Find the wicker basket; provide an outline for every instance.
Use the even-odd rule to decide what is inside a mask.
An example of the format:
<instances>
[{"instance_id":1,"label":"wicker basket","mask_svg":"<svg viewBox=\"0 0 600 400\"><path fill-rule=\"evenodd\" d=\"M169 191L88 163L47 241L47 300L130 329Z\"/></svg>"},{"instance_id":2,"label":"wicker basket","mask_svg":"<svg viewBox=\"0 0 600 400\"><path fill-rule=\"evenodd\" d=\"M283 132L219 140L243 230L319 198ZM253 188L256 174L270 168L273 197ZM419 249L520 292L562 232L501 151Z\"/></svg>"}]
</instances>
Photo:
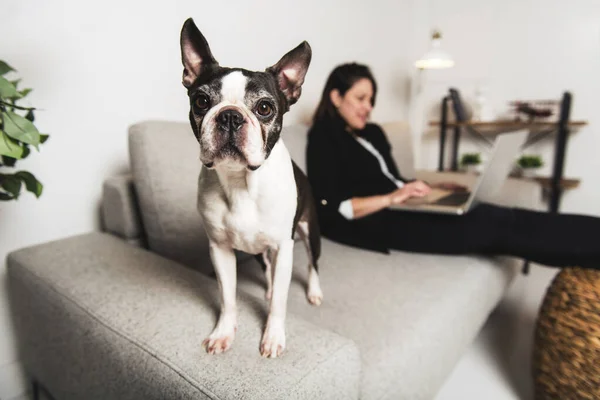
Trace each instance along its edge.
<instances>
[{"instance_id":1,"label":"wicker basket","mask_svg":"<svg viewBox=\"0 0 600 400\"><path fill-rule=\"evenodd\" d=\"M600 271L577 268L566 268L556 275L548 289L542 304L536 324L532 365L535 384L535 400L557 399L566 400L587 399L591 400L600 399Z\"/></svg>"}]
</instances>

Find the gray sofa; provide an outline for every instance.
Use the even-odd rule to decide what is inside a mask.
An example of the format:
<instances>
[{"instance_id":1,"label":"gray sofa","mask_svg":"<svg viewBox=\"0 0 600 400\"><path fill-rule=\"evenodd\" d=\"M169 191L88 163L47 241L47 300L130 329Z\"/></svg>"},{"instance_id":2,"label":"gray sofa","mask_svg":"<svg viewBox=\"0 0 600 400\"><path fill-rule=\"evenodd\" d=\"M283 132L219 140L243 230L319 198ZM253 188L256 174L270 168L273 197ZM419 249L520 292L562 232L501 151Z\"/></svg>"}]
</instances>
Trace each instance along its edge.
<instances>
[{"instance_id":1,"label":"gray sofa","mask_svg":"<svg viewBox=\"0 0 600 400\"><path fill-rule=\"evenodd\" d=\"M150 121L133 125L129 132L131 174L106 178L103 189L103 230L57 240L14 251L8 257L10 303L22 360L29 374L58 400L89 399L432 399L468 345L473 340L519 270L523 261L500 257L464 256L440 256L394 252L388 255L351 248L324 239L320 271L324 300L320 307L310 306L306 299L307 262L302 245L295 247L294 270L288 303L287 348L282 358L265 360L258 355L261 332L267 313L264 276L256 261L247 255L238 253L239 329L232 349L225 354L208 356L201 347L202 340L212 331L218 314L218 289L207 252L207 241L195 207L197 175L199 168L197 144L187 123ZM493 202L539 208L539 186L528 182L509 179ZM403 172L412 174L410 136L404 124L383 125L394 148L394 154ZM294 125L286 128L282 136L294 159L304 168L306 126ZM420 171L416 175L429 181L453 179L470 185L473 178L462 174L442 174Z\"/></svg>"}]
</instances>

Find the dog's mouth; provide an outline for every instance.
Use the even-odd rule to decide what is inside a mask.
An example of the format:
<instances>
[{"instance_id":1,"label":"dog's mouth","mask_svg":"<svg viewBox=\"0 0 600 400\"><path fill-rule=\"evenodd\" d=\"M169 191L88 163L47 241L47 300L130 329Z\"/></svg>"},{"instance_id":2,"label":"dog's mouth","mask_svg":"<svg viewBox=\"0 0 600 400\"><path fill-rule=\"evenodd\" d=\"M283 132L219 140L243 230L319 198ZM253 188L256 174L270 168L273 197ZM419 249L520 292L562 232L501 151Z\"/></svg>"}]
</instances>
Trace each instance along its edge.
<instances>
[{"instance_id":1,"label":"dog's mouth","mask_svg":"<svg viewBox=\"0 0 600 400\"><path fill-rule=\"evenodd\" d=\"M246 168L251 171L256 171L262 164L258 163L254 164L249 162L249 161L240 147L232 139L208 154L205 154L201 161L206 168L212 169L221 164L233 164L233 165Z\"/></svg>"}]
</instances>

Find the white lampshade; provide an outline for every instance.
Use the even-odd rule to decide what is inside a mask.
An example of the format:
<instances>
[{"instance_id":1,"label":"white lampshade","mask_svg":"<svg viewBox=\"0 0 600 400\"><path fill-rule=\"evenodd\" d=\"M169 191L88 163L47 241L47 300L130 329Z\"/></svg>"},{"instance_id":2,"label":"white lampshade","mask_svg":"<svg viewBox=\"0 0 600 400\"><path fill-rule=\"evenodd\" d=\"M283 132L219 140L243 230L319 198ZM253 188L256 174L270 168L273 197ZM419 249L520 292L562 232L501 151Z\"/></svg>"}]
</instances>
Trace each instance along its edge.
<instances>
[{"instance_id":1,"label":"white lampshade","mask_svg":"<svg viewBox=\"0 0 600 400\"><path fill-rule=\"evenodd\" d=\"M435 31L432 36L431 46L430 50L423 55L420 59L415 62L415 66L420 69L436 69L449 68L454 66L454 62L450 55L441 48L441 34L439 31Z\"/></svg>"}]
</instances>

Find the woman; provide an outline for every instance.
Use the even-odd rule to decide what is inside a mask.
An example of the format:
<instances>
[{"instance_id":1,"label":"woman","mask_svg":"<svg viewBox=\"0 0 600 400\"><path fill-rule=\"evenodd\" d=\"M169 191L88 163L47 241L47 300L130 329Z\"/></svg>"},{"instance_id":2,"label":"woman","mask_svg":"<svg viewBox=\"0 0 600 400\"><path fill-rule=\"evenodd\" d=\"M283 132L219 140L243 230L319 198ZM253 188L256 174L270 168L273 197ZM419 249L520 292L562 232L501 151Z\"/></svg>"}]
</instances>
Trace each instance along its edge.
<instances>
[{"instance_id":1,"label":"woman","mask_svg":"<svg viewBox=\"0 0 600 400\"><path fill-rule=\"evenodd\" d=\"M421 181L410 181L402 177L392 158L390 145L383 131L378 125L367 122L375 103L377 85L368 67L353 63L339 66L332 72L327 81L309 133L307 151L307 172L317 203L319 220L323 235L337 242L374 251L387 252L391 249L406 251L445 254L464 254L471 253L515 256L550 266L561 267L576 265L596 269L600 266L600 219L586 216L548 213L482 203L463 216L409 212L389 209L389 205L401 203L412 197L421 197L430 192L431 187Z\"/></svg>"}]
</instances>

